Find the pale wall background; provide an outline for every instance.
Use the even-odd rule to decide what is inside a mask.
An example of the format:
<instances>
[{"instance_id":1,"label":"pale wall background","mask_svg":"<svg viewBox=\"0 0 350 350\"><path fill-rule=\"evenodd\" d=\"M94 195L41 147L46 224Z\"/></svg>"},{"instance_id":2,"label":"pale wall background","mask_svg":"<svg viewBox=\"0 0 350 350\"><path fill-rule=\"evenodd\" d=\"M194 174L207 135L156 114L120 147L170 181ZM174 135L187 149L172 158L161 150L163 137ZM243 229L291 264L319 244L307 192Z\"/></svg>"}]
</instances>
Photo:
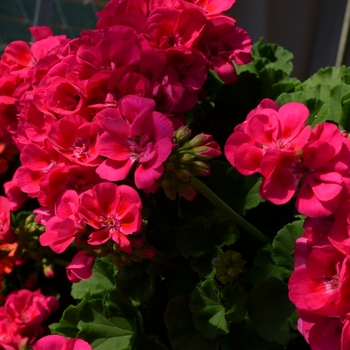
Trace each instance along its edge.
<instances>
[{"instance_id":1,"label":"pale wall background","mask_svg":"<svg viewBox=\"0 0 350 350\"><path fill-rule=\"evenodd\" d=\"M338 47L347 0L237 0L229 13L235 17L238 25L248 31L253 40L256 41L263 36L266 42L271 42L279 44L293 53L295 57L293 61L294 65L293 75L300 79L305 79L320 68L332 65L335 65Z\"/></svg>"}]
</instances>

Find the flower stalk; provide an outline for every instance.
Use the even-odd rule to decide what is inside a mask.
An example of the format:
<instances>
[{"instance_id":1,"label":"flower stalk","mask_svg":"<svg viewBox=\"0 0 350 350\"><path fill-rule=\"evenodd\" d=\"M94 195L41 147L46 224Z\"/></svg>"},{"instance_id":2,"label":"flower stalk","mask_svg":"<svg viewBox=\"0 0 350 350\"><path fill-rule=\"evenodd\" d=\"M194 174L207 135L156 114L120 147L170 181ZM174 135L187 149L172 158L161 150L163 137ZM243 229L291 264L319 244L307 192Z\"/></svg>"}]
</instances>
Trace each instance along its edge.
<instances>
[{"instance_id":1,"label":"flower stalk","mask_svg":"<svg viewBox=\"0 0 350 350\"><path fill-rule=\"evenodd\" d=\"M198 191L222 212L226 216L234 221L252 237L263 243L269 243L272 241L255 227L243 218L231 208L224 202L214 193L201 181L195 177L192 177L191 181L189 184L192 188Z\"/></svg>"}]
</instances>

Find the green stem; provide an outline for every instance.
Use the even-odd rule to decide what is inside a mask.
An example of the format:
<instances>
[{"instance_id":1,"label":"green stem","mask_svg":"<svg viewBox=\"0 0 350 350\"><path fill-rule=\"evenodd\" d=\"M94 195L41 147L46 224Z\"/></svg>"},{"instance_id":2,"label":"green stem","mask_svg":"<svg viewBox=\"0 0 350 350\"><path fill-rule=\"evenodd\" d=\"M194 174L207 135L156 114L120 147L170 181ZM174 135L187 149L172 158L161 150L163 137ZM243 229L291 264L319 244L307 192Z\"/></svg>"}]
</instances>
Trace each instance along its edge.
<instances>
[{"instance_id":1,"label":"green stem","mask_svg":"<svg viewBox=\"0 0 350 350\"><path fill-rule=\"evenodd\" d=\"M189 185L199 192L205 197L222 212L226 216L234 221L243 229L253 237L260 241L264 243L269 243L272 241L237 213L232 209L215 194L202 182L195 177L193 177Z\"/></svg>"}]
</instances>

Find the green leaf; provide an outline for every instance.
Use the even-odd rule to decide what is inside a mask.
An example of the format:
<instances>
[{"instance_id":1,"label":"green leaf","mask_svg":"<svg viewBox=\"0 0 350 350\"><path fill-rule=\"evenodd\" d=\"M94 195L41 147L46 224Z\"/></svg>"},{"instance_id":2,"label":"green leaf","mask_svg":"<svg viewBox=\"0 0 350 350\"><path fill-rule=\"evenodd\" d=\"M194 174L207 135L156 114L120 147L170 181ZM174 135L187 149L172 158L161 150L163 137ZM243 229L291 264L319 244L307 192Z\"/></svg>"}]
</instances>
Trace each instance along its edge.
<instances>
[{"instance_id":1,"label":"green leaf","mask_svg":"<svg viewBox=\"0 0 350 350\"><path fill-rule=\"evenodd\" d=\"M236 283L230 284L225 285L222 294L221 304L225 307L226 313L225 315L227 320L231 322L241 322L246 315L246 309L244 305L248 300L248 294L240 284Z\"/></svg>"},{"instance_id":2,"label":"green leaf","mask_svg":"<svg viewBox=\"0 0 350 350\"><path fill-rule=\"evenodd\" d=\"M193 314L193 318L194 324L197 330L201 331L202 336L208 339L215 339L220 334L229 334L229 326L227 321L225 318L225 307L220 304L217 286L215 280L207 280L196 286L192 293L190 303L190 308Z\"/></svg>"},{"instance_id":3,"label":"green leaf","mask_svg":"<svg viewBox=\"0 0 350 350\"><path fill-rule=\"evenodd\" d=\"M135 306L139 306L150 298L154 293L154 282L152 274L148 272L149 265L155 263L148 261L139 262L130 264L123 266L123 268L118 271L116 283L118 289L120 293L123 297L126 302L130 303Z\"/></svg>"},{"instance_id":4,"label":"green leaf","mask_svg":"<svg viewBox=\"0 0 350 350\"><path fill-rule=\"evenodd\" d=\"M242 66L235 65L238 74L244 71L248 71L256 74L260 71L265 68L272 68L276 70L280 70L284 72L289 75L292 71L293 67L291 61L293 58L293 54L280 46L275 44L268 43L264 44L262 37L257 43L254 43L252 50L253 62Z\"/></svg>"},{"instance_id":5,"label":"green leaf","mask_svg":"<svg viewBox=\"0 0 350 350\"><path fill-rule=\"evenodd\" d=\"M79 330L77 326L80 319L80 313L84 306L90 298L89 294L86 294L84 299L80 303L75 306L71 305L64 311L60 320L58 323L51 324L49 327L52 334L58 334L63 335L67 337L76 337Z\"/></svg>"},{"instance_id":6,"label":"green leaf","mask_svg":"<svg viewBox=\"0 0 350 350\"><path fill-rule=\"evenodd\" d=\"M277 234L273 241L272 246L272 252L271 256L276 265L282 266L291 271L293 271L294 267L294 251L295 243L296 239L300 237L304 231L302 219L294 222L283 227Z\"/></svg>"},{"instance_id":7,"label":"green leaf","mask_svg":"<svg viewBox=\"0 0 350 350\"><path fill-rule=\"evenodd\" d=\"M247 195L245 199L245 203L244 208L245 210L249 210L254 208L258 206L261 203L265 201L260 197L259 192L260 187L262 179L260 177L257 181L256 176L247 176L246 175L245 180L246 185L249 190Z\"/></svg>"},{"instance_id":8,"label":"green leaf","mask_svg":"<svg viewBox=\"0 0 350 350\"><path fill-rule=\"evenodd\" d=\"M78 299L83 299L86 293L89 292L92 297L101 293L102 294L115 288L115 278L116 270L115 266L109 258L103 258L96 260L92 270L93 274L92 277L86 280L82 280L78 283L73 284L71 294L73 298Z\"/></svg>"},{"instance_id":9,"label":"green leaf","mask_svg":"<svg viewBox=\"0 0 350 350\"><path fill-rule=\"evenodd\" d=\"M289 277L292 272L284 267L276 265L271 256L272 254L272 245L268 245L258 250L254 260L254 266L252 270L250 275L253 285L256 285L261 282L269 278L270 277L274 277L283 280Z\"/></svg>"},{"instance_id":10,"label":"green leaf","mask_svg":"<svg viewBox=\"0 0 350 350\"><path fill-rule=\"evenodd\" d=\"M279 279L271 277L269 279L261 282L251 290L249 305L249 313L252 325L261 337L270 342L275 342L279 344L286 345L290 339L291 333L290 321L289 318L293 316L295 309L294 305L290 301L288 297L288 288L287 284Z\"/></svg>"},{"instance_id":11,"label":"green leaf","mask_svg":"<svg viewBox=\"0 0 350 350\"><path fill-rule=\"evenodd\" d=\"M237 323L233 325L229 334L222 337L223 340L221 346L221 350L231 350L235 349L240 350L273 350L266 341L255 332L250 323L248 317L246 317L243 322ZM274 349L277 347L273 347Z\"/></svg>"},{"instance_id":12,"label":"green leaf","mask_svg":"<svg viewBox=\"0 0 350 350\"><path fill-rule=\"evenodd\" d=\"M332 87L345 82L345 75L348 74L345 66L340 66L342 67L329 67L323 68L318 71L309 78L303 82L303 85L309 85L311 86L319 84L326 84Z\"/></svg>"},{"instance_id":13,"label":"green leaf","mask_svg":"<svg viewBox=\"0 0 350 350\"><path fill-rule=\"evenodd\" d=\"M185 297L177 297L172 299L168 302L167 309L164 314L166 325L169 331L168 336L173 350L191 350L195 349L206 350L219 350L219 344L217 340L205 339L200 332L195 329L192 318L192 314L189 308L189 298Z\"/></svg>"},{"instance_id":14,"label":"green leaf","mask_svg":"<svg viewBox=\"0 0 350 350\"><path fill-rule=\"evenodd\" d=\"M202 255L198 257L192 257L190 261L190 265L193 271L197 272L199 276L200 277L206 279L210 278L214 278L215 274L216 274L216 270L213 264L212 265L212 261L215 257L216 259L222 251L221 249L216 249L218 250L213 250L209 252L207 252Z\"/></svg>"},{"instance_id":15,"label":"green leaf","mask_svg":"<svg viewBox=\"0 0 350 350\"><path fill-rule=\"evenodd\" d=\"M261 40L254 45L253 52L253 56L264 57L268 59L269 63L266 64L265 67L270 68L279 69L289 74L292 72L293 66L291 61L294 57L292 53L286 50L279 45L275 44L267 43L269 44L264 44L262 38Z\"/></svg>"},{"instance_id":16,"label":"green leaf","mask_svg":"<svg viewBox=\"0 0 350 350\"><path fill-rule=\"evenodd\" d=\"M121 315L115 315L117 316L106 318L104 310L103 301L99 299L94 299L85 305L80 315L81 319L78 324L80 331L76 336L83 338L91 345L94 350L100 350L121 349L129 350L133 349L134 325L134 320L121 312Z\"/></svg>"}]
</instances>

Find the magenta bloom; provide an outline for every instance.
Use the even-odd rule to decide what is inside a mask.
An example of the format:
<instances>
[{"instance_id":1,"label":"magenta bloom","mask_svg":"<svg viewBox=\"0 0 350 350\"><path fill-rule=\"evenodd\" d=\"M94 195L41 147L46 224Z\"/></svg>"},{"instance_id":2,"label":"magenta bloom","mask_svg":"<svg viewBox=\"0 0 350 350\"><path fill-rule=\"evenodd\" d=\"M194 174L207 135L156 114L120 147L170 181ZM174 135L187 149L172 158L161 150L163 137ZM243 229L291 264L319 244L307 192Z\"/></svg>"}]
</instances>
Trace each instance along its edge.
<instances>
[{"instance_id":1,"label":"magenta bloom","mask_svg":"<svg viewBox=\"0 0 350 350\"><path fill-rule=\"evenodd\" d=\"M271 100L266 99L261 102L259 106L249 114L245 122L237 126L234 132L228 139L225 146L225 154L229 162L236 167L238 171L244 175L250 175L257 172L261 172L260 166L263 158L269 150L274 150L285 151L290 150L297 153L304 145L310 135L311 130L310 126L305 128L305 123L309 114L308 110L303 104L295 102L291 102L284 105L280 108Z\"/></svg>"},{"instance_id":2,"label":"magenta bloom","mask_svg":"<svg viewBox=\"0 0 350 350\"><path fill-rule=\"evenodd\" d=\"M54 350L92 350L91 346L85 341L81 339L77 338L66 339L64 336L58 335L49 335L42 338L36 342L33 346L33 350L49 350L47 349Z\"/></svg>"},{"instance_id":3,"label":"magenta bloom","mask_svg":"<svg viewBox=\"0 0 350 350\"><path fill-rule=\"evenodd\" d=\"M293 151L285 152L280 152L276 150L268 151L264 156L260 164L261 172L265 177L260 189L260 195L264 198L276 204L282 204L290 200L296 191L301 180L303 181L296 199L296 208L302 214L312 217L328 216L335 212L338 206L342 190L345 186L344 177L348 177L349 161L349 150L344 138L336 125L328 123L323 123L317 125L310 135L310 139L303 146L302 151L294 155Z\"/></svg>"},{"instance_id":4,"label":"magenta bloom","mask_svg":"<svg viewBox=\"0 0 350 350\"><path fill-rule=\"evenodd\" d=\"M111 239L118 244L123 251L127 253L132 253L132 245L126 236L135 233L140 230L142 222L141 212L142 206L138 193L131 187L124 185L118 186L113 183L104 182L94 186L91 190L87 191L81 195L81 203L80 212L86 223L90 225L95 230L89 235L88 243L92 245L97 245L102 244Z\"/></svg>"},{"instance_id":5,"label":"magenta bloom","mask_svg":"<svg viewBox=\"0 0 350 350\"><path fill-rule=\"evenodd\" d=\"M100 120L102 125L106 130L101 136L97 144L98 153L107 158L95 171L104 179L111 181L117 181L125 179L129 173L134 163L138 164L134 174L136 186L141 189L149 188L153 186L156 180L158 180L164 171L163 163L171 153L172 145L173 126L169 119L162 114L158 112L153 111L155 104L153 100L132 96L128 96L119 102L119 109L120 113L115 112L115 118L110 117L105 113L101 113Z\"/></svg>"},{"instance_id":6,"label":"magenta bloom","mask_svg":"<svg viewBox=\"0 0 350 350\"><path fill-rule=\"evenodd\" d=\"M37 338L43 334L44 330L42 326L44 320L48 318L52 312L58 308L58 300L52 296L45 296L38 290L34 292L22 289L9 294L6 300L5 305L0 307L0 347L6 345L14 345L15 349L19 349L21 341L28 341L31 345ZM3 328L6 328L6 332L3 332ZM11 349L11 347L5 347L5 349Z\"/></svg>"},{"instance_id":7,"label":"magenta bloom","mask_svg":"<svg viewBox=\"0 0 350 350\"><path fill-rule=\"evenodd\" d=\"M88 252L84 251L79 251L74 257L70 264L69 263L66 267L67 276L70 281L74 283L78 283L79 281L89 279L92 275L92 268L95 260L95 256L90 256L86 254Z\"/></svg>"}]
</instances>

